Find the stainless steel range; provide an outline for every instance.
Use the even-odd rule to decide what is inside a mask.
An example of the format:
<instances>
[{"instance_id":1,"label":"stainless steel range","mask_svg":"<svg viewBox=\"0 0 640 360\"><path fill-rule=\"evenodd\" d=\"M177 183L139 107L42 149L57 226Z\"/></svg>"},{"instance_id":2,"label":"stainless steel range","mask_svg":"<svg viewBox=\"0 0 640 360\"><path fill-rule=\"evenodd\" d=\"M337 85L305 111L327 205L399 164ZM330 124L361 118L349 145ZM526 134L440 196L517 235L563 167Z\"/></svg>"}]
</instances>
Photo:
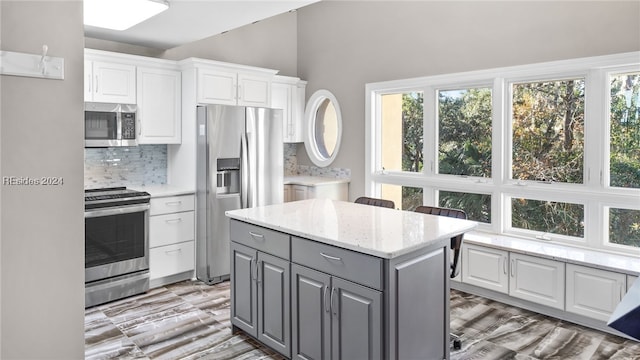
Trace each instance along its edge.
<instances>
[{"instance_id":1,"label":"stainless steel range","mask_svg":"<svg viewBox=\"0 0 640 360\"><path fill-rule=\"evenodd\" d=\"M127 189L123 187L85 190L85 308L133 295L145 292L149 289L149 241L148 237L150 198L149 193Z\"/></svg>"}]
</instances>

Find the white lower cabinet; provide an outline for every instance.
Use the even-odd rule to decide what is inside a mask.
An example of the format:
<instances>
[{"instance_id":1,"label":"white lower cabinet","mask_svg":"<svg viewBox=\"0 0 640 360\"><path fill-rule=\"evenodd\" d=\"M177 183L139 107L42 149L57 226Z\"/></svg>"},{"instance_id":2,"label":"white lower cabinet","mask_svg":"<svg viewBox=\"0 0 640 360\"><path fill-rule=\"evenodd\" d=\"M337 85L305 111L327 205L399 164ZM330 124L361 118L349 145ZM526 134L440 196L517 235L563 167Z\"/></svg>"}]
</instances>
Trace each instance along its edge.
<instances>
[{"instance_id":1,"label":"white lower cabinet","mask_svg":"<svg viewBox=\"0 0 640 360\"><path fill-rule=\"evenodd\" d=\"M507 251L468 244L463 244L462 251L462 282L503 293L508 293L509 289L508 265L509 255Z\"/></svg>"},{"instance_id":2,"label":"white lower cabinet","mask_svg":"<svg viewBox=\"0 0 640 360\"><path fill-rule=\"evenodd\" d=\"M565 263L516 253L510 253L510 263L509 270L510 274L509 285L509 295L518 298L559 309L564 310L565 295L564 291L565 279Z\"/></svg>"},{"instance_id":3,"label":"white lower cabinet","mask_svg":"<svg viewBox=\"0 0 640 360\"><path fill-rule=\"evenodd\" d=\"M566 264L566 311L577 314L600 320L607 321L626 291L626 275L619 273L572 264Z\"/></svg>"},{"instance_id":4,"label":"white lower cabinet","mask_svg":"<svg viewBox=\"0 0 640 360\"><path fill-rule=\"evenodd\" d=\"M169 276L189 271L193 271L194 267L194 241L187 241L187 242L176 244L158 247L150 249L151 266L150 267L150 279L151 281L160 279Z\"/></svg>"},{"instance_id":5,"label":"white lower cabinet","mask_svg":"<svg viewBox=\"0 0 640 360\"><path fill-rule=\"evenodd\" d=\"M348 182L329 182L325 183L318 183L313 185L291 184L284 184L284 202L295 201L317 198L324 198L344 201L348 201Z\"/></svg>"},{"instance_id":6,"label":"white lower cabinet","mask_svg":"<svg viewBox=\"0 0 640 360\"><path fill-rule=\"evenodd\" d=\"M195 230L194 225L194 203L193 194L158 198L152 198L149 222L150 272L150 287L155 287L191 278L195 266L194 249Z\"/></svg>"},{"instance_id":7,"label":"white lower cabinet","mask_svg":"<svg viewBox=\"0 0 640 360\"><path fill-rule=\"evenodd\" d=\"M633 284L638 278L637 276L629 275L627 275L627 291L631 288Z\"/></svg>"},{"instance_id":8,"label":"white lower cabinet","mask_svg":"<svg viewBox=\"0 0 640 360\"><path fill-rule=\"evenodd\" d=\"M564 286L565 270L564 263L547 259L510 252L503 250L468 244L464 244L462 258L462 282L510 295L517 298L563 310L564 306Z\"/></svg>"}]
</instances>

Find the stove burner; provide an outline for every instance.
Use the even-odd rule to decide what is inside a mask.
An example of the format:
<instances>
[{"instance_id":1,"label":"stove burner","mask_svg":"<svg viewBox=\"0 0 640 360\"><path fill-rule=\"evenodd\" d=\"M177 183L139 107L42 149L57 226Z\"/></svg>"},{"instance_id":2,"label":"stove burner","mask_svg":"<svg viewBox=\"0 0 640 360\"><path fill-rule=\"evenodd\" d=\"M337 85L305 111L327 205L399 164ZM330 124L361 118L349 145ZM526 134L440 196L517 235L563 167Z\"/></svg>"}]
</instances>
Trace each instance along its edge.
<instances>
[{"instance_id":1,"label":"stove burner","mask_svg":"<svg viewBox=\"0 0 640 360\"><path fill-rule=\"evenodd\" d=\"M107 207L128 205L144 203L148 203L150 198L150 194L146 192L129 189L125 187L113 187L109 188L89 189L85 190L85 209L88 209L100 207Z\"/></svg>"}]
</instances>

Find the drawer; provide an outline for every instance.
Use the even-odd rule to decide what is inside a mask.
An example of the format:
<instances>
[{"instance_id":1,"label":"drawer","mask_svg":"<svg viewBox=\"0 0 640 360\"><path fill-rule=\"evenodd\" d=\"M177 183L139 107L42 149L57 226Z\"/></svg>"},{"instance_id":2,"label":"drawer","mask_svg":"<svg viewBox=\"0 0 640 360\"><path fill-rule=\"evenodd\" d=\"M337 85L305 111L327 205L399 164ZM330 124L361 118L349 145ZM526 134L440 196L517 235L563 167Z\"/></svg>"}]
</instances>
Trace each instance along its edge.
<instances>
[{"instance_id":1,"label":"drawer","mask_svg":"<svg viewBox=\"0 0 640 360\"><path fill-rule=\"evenodd\" d=\"M157 198L151 198L150 203L150 215L155 215L187 211L194 211L194 195L183 195L181 196L177 196Z\"/></svg>"},{"instance_id":2,"label":"drawer","mask_svg":"<svg viewBox=\"0 0 640 360\"><path fill-rule=\"evenodd\" d=\"M193 270L194 268L194 241L189 241L187 242L150 249L150 279L155 279Z\"/></svg>"},{"instance_id":3,"label":"drawer","mask_svg":"<svg viewBox=\"0 0 640 360\"><path fill-rule=\"evenodd\" d=\"M264 252L289 260L290 258L290 237L289 235L254 225L235 220L231 220L230 225L230 234L231 240L236 242L258 250Z\"/></svg>"},{"instance_id":4,"label":"drawer","mask_svg":"<svg viewBox=\"0 0 640 360\"><path fill-rule=\"evenodd\" d=\"M380 290L382 290L383 264L383 260L380 258L305 239L293 237L291 243L291 254L292 262L348 280L370 287Z\"/></svg>"},{"instance_id":5,"label":"drawer","mask_svg":"<svg viewBox=\"0 0 640 360\"><path fill-rule=\"evenodd\" d=\"M194 211L187 211L189 212L184 212L161 215L149 216L149 244L150 248L194 240Z\"/></svg>"}]
</instances>

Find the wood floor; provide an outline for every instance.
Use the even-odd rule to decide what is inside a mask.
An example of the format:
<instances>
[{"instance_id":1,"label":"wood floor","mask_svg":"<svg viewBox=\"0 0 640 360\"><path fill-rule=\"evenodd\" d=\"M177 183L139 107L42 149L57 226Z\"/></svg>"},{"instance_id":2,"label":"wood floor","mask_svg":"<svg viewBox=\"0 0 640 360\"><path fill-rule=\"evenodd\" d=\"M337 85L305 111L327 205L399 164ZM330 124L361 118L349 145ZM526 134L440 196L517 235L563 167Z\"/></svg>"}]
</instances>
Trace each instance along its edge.
<instances>
[{"instance_id":1,"label":"wood floor","mask_svg":"<svg viewBox=\"0 0 640 360\"><path fill-rule=\"evenodd\" d=\"M188 281L152 290L144 294L99 306L85 309L85 359L282 359L279 355L242 334L232 335L229 317L229 282L210 286L197 282ZM640 360L640 343L607 334L458 291L451 291L451 331L462 336L463 349L451 353L451 360L474 359L482 360L513 359L521 360L538 359L555 359L562 360L579 359Z\"/></svg>"}]
</instances>

